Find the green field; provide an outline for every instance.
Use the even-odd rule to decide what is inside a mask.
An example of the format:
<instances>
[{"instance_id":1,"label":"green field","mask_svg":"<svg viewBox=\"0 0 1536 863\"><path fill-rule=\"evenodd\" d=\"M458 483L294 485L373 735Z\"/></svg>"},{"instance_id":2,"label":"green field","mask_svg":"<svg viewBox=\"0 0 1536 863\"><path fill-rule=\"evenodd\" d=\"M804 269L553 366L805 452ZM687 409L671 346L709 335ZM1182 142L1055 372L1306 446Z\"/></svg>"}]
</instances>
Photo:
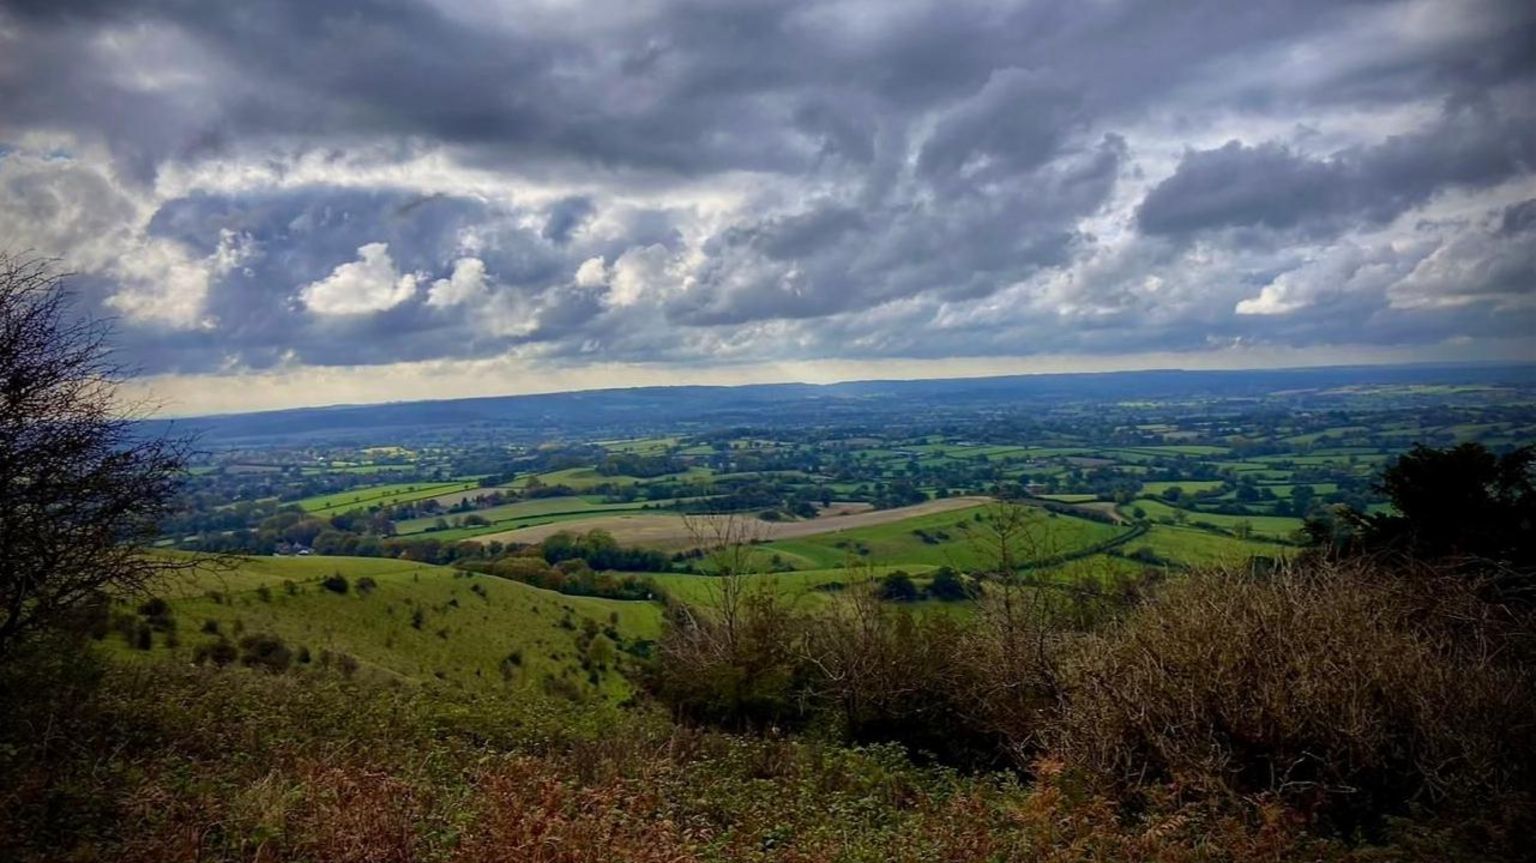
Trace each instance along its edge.
<instances>
[{"instance_id":1,"label":"green field","mask_svg":"<svg viewBox=\"0 0 1536 863\"><path fill-rule=\"evenodd\" d=\"M1124 551L1130 554L1143 547L1150 548L1158 558L1188 566L1200 566L1218 564L1236 565L1254 556L1281 557L1294 549L1288 546L1257 540L1244 540L1214 533L1196 528L1157 524L1152 526L1146 534L1126 544Z\"/></svg>"},{"instance_id":2,"label":"green field","mask_svg":"<svg viewBox=\"0 0 1536 863\"><path fill-rule=\"evenodd\" d=\"M750 590L768 590L780 598L796 604L816 605L835 595L836 591L818 590L818 586L839 584L850 586L865 583L900 569L915 577L933 568L923 565L876 566L806 570L792 572L755 574L746 577ZM716 604L720 598L720 578L704 575L667 573L649 575L670 597L683 602L707 607Z\"/></svg>"},{"instance_id":3,"label":"green field","mask_svg":"<svg viewBox=\"0 0 1536 863\"><path fill-rule=\"evenodd\" d=\"M278 635L295 651L306 647L315 663L323 651L356 657L364 674L412 682L435 680L466 688L539 686L547 674L580 688L617 696L630 686L614 668L619 656L612 643L598 649L609 659L593 683L579 666L577 636L588 619L601 629L610 626L625 640L654 638L660 631L661 605L567 596L503 579L434 566L374 558L244 558L236 571L177 579L160 590L170 601L178 624L179 652L186 654L217 637L202 631L207 621L216 621L220 633L236 642L242 634L267 633ZM345 595L324 589L319 581L334 572L346 577L352 586ZM357 589L357 581L367 575L378 584L365 594ZM419 628L412 620L419 608Z\"/></svg>"},{"instance_id":4,"label":"green field","mask_svg":"<svg viewBox=\"0 0 1536 863\"><path fill-rule=\"evenodd\" d=\"M489 532L557 520L549 517L570 515L576 516L614 511L632 511L647 506L647 502L615 503L604 503L600 496L567 496L561 497L532 499L463 513L450 513L396 522L396 531L400 536L430 532L437 537L458 539ZM460 519L469 515L476 515L487 520L490 526L459 528L437 531L431 530L440 519L451 522L456 518Z\"/></svg>"},{"instance_id":5,"label":"green field","mask_svg":"<svg viewBox=\"0 0 1536 863\"><path fill-rule=\"evenodd\" d=\"M331 516L358 509L406 503L457 492L475 489L480 486L476 480L439 483L401 483L355 488L348 491L306 498L295 502L300 508L317 516Z\"/></svg>"},{"instance_id":6,"label":"green field","mask_svg":"<svg viewBox=\"0 0 1536 863\"><path fill-rule=\"evenodd\" d=\"M579 467L537 474L538 481L547 486L563 485L579 491L606 485L619 487L669 481L688 481L708 478L714 474L709 468L692 467L682 472L646 478L621 475L603 475L595 468ZM514 488L525 488L534 477L523 476L517 478L512 484Z\"/></svg>"},{"instance_id":7,"label":"green field","mask_svg":"<svg viewBox=\"0 0 1536 863\"><path fill-rule=\"evenodd\" d=\"M965 571L985 564L985 555L971 539L972 535L985 536L988 526L977 518L986 518L988 507L981 506L912 518L886 524L772 542L760 546L764 551L778 554L798 568L827 569L839 567L851 560L882 565L948 565ZM1020 543L1027 559L1043 559L1074 552L1115 539L1127 529L1083 519L1031 510L1029 535ZM925 541L916 531L925 531L932 541Z\"/></svg>"},{"instance_id":8,"label":"green field","mask_svg":"<svg viewBox=\"0 0 1536 863\"><path fill-rule=\"evenodd\" d=\"M1219 480L1184 480L1182 481L1164 481L1144 483L1141 490L1144 495L1153 496L1160 496L1170 488L1176 487L1181 489L1185 494L1192 494L1217 490L1225 484Z\"/></svg>"},{"instance_id":9,"label":"green field","mask_svg":"<svg viewBox=\"0 0 1536 863\"><path fill-rule=\"evenodd\" d=\"M1301 527L1301 519L1288 517L1256 515L1230 515L1201 512L1173 507L1162 501L1146 498L1141 498L1121 507L1121 512L1130 513L1135 507L1143 510L1149 519L1158 522L1169 520L1177 522L1181 512L1186 524L1196 526L1201 522L1213 525L1223 530L1233 530L1240 522L1247 522L1251 527L1254 537L1285 540Z\"/></svg>"}]
</instances>

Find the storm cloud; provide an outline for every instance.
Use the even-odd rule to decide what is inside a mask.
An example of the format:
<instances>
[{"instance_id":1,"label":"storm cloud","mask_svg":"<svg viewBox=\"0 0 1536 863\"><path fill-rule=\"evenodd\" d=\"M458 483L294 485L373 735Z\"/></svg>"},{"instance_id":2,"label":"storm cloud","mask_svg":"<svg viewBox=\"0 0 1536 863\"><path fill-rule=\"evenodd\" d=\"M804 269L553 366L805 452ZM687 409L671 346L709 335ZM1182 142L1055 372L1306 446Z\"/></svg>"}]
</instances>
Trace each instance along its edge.
<instances>
[{"instance_id":1,"label":"storm cloud","mask_svg":"<svg viewBox=\"0 0 1536 863\"><path fill-rule=\"evenodd\" d=\"M60 257L89 309L116 317L124 349L145 371L175 376L514 358L532 368L624 363L693 366L814 361L1208 353L1248 344L1295 350L1408 349L1463 358L1536 332L1536 10L1500 0L1256 4L935 0L667 0L501 4L477 0L279 0L255 5L191 0L11 0L0 5L0 238L7 250Z\"/></svg>"}]
</instances>

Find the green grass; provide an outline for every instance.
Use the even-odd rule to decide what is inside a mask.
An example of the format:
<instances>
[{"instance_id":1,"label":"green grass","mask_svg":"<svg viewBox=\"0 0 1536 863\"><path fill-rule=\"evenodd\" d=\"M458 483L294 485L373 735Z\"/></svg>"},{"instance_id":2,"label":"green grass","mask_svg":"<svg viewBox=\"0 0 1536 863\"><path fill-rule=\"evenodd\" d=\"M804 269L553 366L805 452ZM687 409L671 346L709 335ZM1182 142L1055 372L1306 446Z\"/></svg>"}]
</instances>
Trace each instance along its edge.
<instances>
[{"instance_id":1,"label":"green grass","mask_svg":"<svg viewBox=\"0 0 1536 863\"><path fill-rule=\"evenodd\" d=\"M1165 519L1176 519L1181 511L1188 525L1195 526L1201 521L1225 530L1233 530L1238 523L1247 522L1252 528L1254 537L1284 540L1301 527L1301 520L1289 517L1256 515L1240 516L1182 510L1161 501L1148 498L1141 498L1121 507L1122 512L1130 512L1134 508L1141 508L1152 521L1159 522Z\"/></svg>"},{"instance_id":2,"label":"green grass","mask_svg":"<svg viewBox=\"0 0 1536 863\"><path fill-rule=\"evenodd\" d=\"M1254 556L1280 557L1295 549L1288 546L1256 540L1243 540L1195 528L1156 524L1151 527L1146 534L1126 544L1122 550L1129 554L1142 547L1149 547L1159 558L1186 566L1199 566L1217 564L1238 564Z\"/></svg>"},{"instance_id":3,"label":"green grass","mask_svg":"<svg viewBox=\"0 0 1536 863\"><path fill-rule=\"evenodd\" d=\"M793 603L816 605L834 594L816 587L836 583L851 586L880 577L900 569L918 577L933 568L923 565L889 566L842 567L781 573L765 573L745 576L750 589L770 591L780 598ZM668 573L649 575L670 597L686 603L708 607L719 602L721 579L706 575Z\"/></svg>"},{"instance_id":4,"label":"green grass","mask_svg":"<svg viewBox=\"0 0 1536 863\"><path fill-rule=\"evenodd\" d=\"M669 481L690 481L708 478L714 474L709 468L691 467L682 472L647 478L619 475L604 475L589 466L549 472L536 475L540 482L548 486L563 485L579 491L606 485L619 487ZM516 488L525 487L533 477L523 476L517 478L512 485Z\"/></svg>"},{"instance_id":5,"label":"green grass","mask_svg":"<svg viewBox=\"0 0 1536 863\"><path fill-rule=\"evenodd\" d=\"M1170 445L1127 448L1123 451L1151 455L1202 456L1224 455L1230 451L1230 447L1211 445Z\"/></svg>"},{"instance_id":6,"label":"green grass","mask_svg":"<svg viewBox=\"0 0 1536 863\"><path fill-rule=\"evenodd\" d=\"M356 488L343 492L306 498L296 502L298 506L307 512L320 516L337 515L351 510L405 503L477 488L478 481L458 481L442 483L399 483Z\"/></svg>"},{"instance_id":7,"label":"green grass","mask_svg":"<svg viewBox=\"0 0 1536 863\"><path fill-rule=\"evenodd\" d=\"M640 509L649 502L640 501L629 503L601 503L599 498L575 496L566 496L521 501L464 513L446 513L442 515L400 521L396 523L396 532L401 535L411 535L430 531L440 518L451 522L455 518L461 519L470 515L478 515L492 524L486 526L433 532L433 536L446 537L449 533L470 535L526 525L519 523L538 516L598 513L612 511L630 511Z\"/></svg>"},{"instance_id":8,"label":"green grass","mask_svg":"<svg viewBox=\"0 0 1536 863\"><path fill-rule=\"evenodd\" d=\"M1169 488L1177 487L1187 494L1193 494L1198 492L1211 491L1221 488L1224 483L1219 480L1182 480L1178 481L1161 481L1144 483L1141 490L1144 495L1155 496L1160 496Z\"/></svg>"},{"instance_id":9,"label":"green grass","mask_svg":"<svg viewBox=\"0 0 1536 863\"><path fill-rule=\"evenodd\" d=\"M599 441L598 445L611 452L631 453L641 455L659 455L664 454L678 445L680 441L678 437L657 437L655 438L638 438L617 440Z\"/></svg>"},{"instance_id":10,"label":"green grass","mask_svg":"<svg viewBox=\"0 0 1536 863\"><path fill-rule=\"evenodd\" d=\"M1291 497L1297 485L1309 485L1317 495L1327 495L1338 491L1337 483L1319 482L1317 483L1283 484L1266 484L1261 486L1281 498L1287 498Z\"/></svg>"},{"instance_id":11,"label":"green grass","mask_svg":"<svg viewBox=\"0 0 1536 863\"><path fill-rule=\"evenodd\" d=\"M784 556L791 564L816 569L838 568L851 560L891 566L948 565L964 570L985 564L985 555L967 531L984 536L987 526L974 518L986 514L988 508L981 506L916 517L887 524L832 532L803 538L782 540L765 544L760 549ZM1113 539L1125 530L1111 525L1032 510L1029 541L1038 551L1029 557L1047 557L1070 552ZM914 531L923 530L940 541L925 542Z\"/></svg>"},{"instance_id":12,"label":"green grass","mask_svg":"<svg viewBox=\"0 0 1536 863\"><path fill-rule=\"evenodd\" d=\"M197 645L215 639L200 630L211 619L227 637L260 632L277 634L294 650L305 646L316 659L323 650L355 656L368 674L414 682L435 680L467 689L540 685L545 674L569 679L579 687L612 695L628 693L629 685L611 664L593 686L579 665L577 635L585 619L614 627L622 639L653 639L659 634L661 609L658 604L566 596L504 579L385 558L246 558L234 573L200 575L165 590L179 624L180 652L189 656ZM339 571L353 586L345 595L323 589L320 579ZM503 678L502 661L516 653L520 659L509 680ZM372 577L378 585L366 595L355 588L362 576ZM422 610L421 627L412 626L413 613ZM294 594L283 587L284 579L296 585ZM218 600L206 595L209 590L221 593Z\"/></svg>"}]
</instances>

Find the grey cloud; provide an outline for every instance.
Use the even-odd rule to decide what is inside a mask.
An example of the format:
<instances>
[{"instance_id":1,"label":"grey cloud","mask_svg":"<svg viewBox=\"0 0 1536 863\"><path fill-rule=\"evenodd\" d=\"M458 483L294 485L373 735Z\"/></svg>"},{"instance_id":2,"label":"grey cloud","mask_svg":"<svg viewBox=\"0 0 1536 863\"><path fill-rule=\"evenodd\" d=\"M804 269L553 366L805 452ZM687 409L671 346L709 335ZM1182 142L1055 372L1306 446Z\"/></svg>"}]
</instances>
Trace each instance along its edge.
<instances>
[{"instance_id":1,"label":"grey cloud","mask_svg":"<svg viewBox=\"0 0 1536 863\"><path fill-rule=\"evenodd\" d=\"M594 209L590 199L583 196L572 196L559 201L549 208L548 215L542 233L545 238L559 244L563 244L569 240L572 231L590 216Z\"/></svg>"},{"instance_id":2,"label":"grey cloud","mask_svg":"<svg viewBox=\"0 0 1536 863\"><path fill-rule=\"evenodd\" d=\"M1419 3L1431 26L1407 40L1381 24L1402 18L1403 2L1100 3L664 0L490 17L487 4L404 0L278 1L253 5L171 0L13 0L0 13L0 226L31 241L105 259L122 245L91 246L91 238L137 236L174 243L196 262L217 254L226 232L250 239L251 258L208 282L209 331L124 321L129 348L153 371L362 363L523 352L548 359L713 361L723 351L763 357L924 356L1194 349L1238 339L1287 345L1495 336L1529 320L1529 203L1472 225L1395 228L1416 253L1394 259L1363 238L1453 189L1470 196L1532 176L1536 120L1519 98L1536 90L1530 43L1536 13L1510 0ZM336 173L358 152L371 153L384 177L416 154L513 180L499 193L327 185L211 192L153 201L156 177L170 167L267 159L280 179L292 154L335 153ZM294 295L372 243L385 243L399 271L424 274L418 295L379 313L329 318L308 313ZM1126 200L1160 154L1234 121L1237 141L1188 153L1137 205ZM426 288L467 256L483 262L487 285L462 303L428 305ZM81 148L39 174L20 142L29 134L75 136ZM1439 116L1395 139L1353 127L1370 110ZM1274 131L1316 122L1359 142L1319 154ZM1276 282L1295 285L1282 313L1237 315L1234 308ZM109 272L90 272L80 284L99 306L121 289ZM1287 56L1330 48L1300 75ZM114 170L87 168L97 144L111 152ZM1457 16L1504 26L1453 27Z\"/></svg>"},{"instance_id":3,"label":"grey cloud","mask_svg":"<svg viewBox=\"0 0 1536 863\"><path fill-rule=\"evenodd\" d=\"M1186 153L1175 173L1150 191L1137 212L1139 228L1150 234L1176 234L1230 227L1298 228L1307 233L1334 233L1357 221L1385 222L1448 187L1487 186L1536 169L1536 115L1502 116L1488 103L1451 109L1427 129L1393 137L1374 147L1347 150L1322 159L1312 158L1275 143L1248 146L1234 140L1217 149Z\"/></svg>"}]
</instances>

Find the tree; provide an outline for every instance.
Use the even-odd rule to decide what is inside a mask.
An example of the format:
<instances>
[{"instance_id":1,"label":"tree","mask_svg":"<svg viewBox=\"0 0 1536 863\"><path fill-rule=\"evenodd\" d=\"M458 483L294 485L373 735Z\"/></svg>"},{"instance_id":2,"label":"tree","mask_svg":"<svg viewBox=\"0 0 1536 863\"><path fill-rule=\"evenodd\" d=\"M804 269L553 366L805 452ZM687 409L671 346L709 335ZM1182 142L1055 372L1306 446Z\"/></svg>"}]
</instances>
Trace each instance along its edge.
<instances>
[{"instance_id":1,"label":"tree","mask_svg":"<svg viewBox=\"0 0 1536 863\"><path fill-rule=\"evenodd\" d=\"M887 575L880 580L878 590L880 598L888 601L905 602L912 602L920 598L920 593L915 584L908 573L898 570Z\"/></svg>"},{"instance_id":2,"label":"tree","mask_svg":"<svg viewBox=\"0 0 1536 863\"><path fill-rule=\"evenodd\" d=\"M144 553L158 534L158 522L170 512L183 472L186 443L163 437L146 437L135 422L134 407L124 403L119 389L130 373L111 356L107 323L77 314L72 297L47 262L0 255L0 550L0 656L11 650L23 637L68 618L71 611L109 591L134 592L168 572L192 566L187 560Z\"/></svg>"},{"instance_id":3,"label":"tree","mask_svg":"<svg viewBox=\"0 0 1536 863\"><path fill-rule=\"evenodd\" d=\"M1363 513L1352 509L1344 514L1365 549L1398 552L1422 559L1477 559L1527 571L1536 569L1536 481L1532 481L1536 460L1536 447L1526 447L1498 456L1477 442L1442 450L1418 445L1385 470L1377 488L1389 498L1396 513Z\"/></svg>"}]
</instances>

